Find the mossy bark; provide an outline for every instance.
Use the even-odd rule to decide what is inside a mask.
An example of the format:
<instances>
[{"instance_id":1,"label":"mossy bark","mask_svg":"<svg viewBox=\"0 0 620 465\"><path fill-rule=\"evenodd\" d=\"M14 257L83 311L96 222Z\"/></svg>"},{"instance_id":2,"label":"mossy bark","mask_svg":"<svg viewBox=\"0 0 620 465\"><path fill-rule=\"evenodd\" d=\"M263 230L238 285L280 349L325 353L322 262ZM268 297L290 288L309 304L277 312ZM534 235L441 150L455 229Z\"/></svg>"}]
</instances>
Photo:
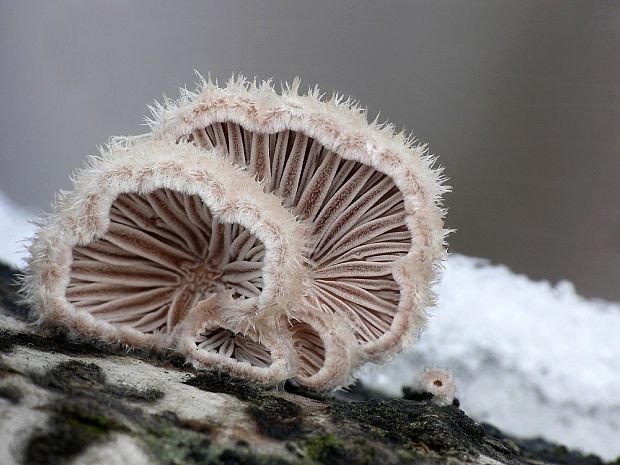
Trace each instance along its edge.
<instances>
[{"instance_id":1,"label":"mossy bark","mask_svg":"<svg viewBox=\"0 0 620 465\"><path fill-rule=\"evenodd\" d=\"M495 463L512 464L549 462L601 464L597 457L584 457L561 447L542 442L520 441L510 438L491 426L477 424L455 405L439 408L426 396L403 399L363 399L364 392L322 398L297 391L286 385L272 391L217 373L196 371L171 354L161 356L145 352L127 352L124 348L67 339L62 333L37 328L28 321L28 308L19 302L13 285L14 271L0 266L0 413L0 463L46 465L85 463L96 446L109 463L200 464L310 465L315 464L410 464ZM118 437L136 447L118 451Z\"/></svg>"}]
</instances>

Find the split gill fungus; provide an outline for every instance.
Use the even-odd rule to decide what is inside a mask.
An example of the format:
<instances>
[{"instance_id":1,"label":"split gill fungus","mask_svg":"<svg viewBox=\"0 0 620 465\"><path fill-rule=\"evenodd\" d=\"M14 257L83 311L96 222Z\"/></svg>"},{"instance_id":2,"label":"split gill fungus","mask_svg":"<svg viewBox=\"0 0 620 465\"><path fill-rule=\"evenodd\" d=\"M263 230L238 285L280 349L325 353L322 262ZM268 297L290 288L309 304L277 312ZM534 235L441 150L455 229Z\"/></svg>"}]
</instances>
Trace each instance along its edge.
<instances>
[{"instance_id":1,"label":"split gill fungus","mask_svg":"<svg viewBox=\"0 0 620 465\"><path fill-rule=\"evenodd\" d=\"M210 329L233 335L230 342L215 347L218 356L228 363L230 371L238 376L252 376L265 383L274 383L294 372L292 350L282 350L278 327L280 319L279 309L290 304L301 287L305 230L274 196L267 194L244 172L214 154L206 154L190 145L175 146L155 141L134 142L131 146L114 146L75 177L75 191L63 194L58 200L55 213L44 221L31 248L30 270L26 285L44 320L62 324L79 335L153 349L173 347L181 336L180 327L200 302L207 300L218 308L218 319L210 321ZM254 322L265 322L261 340L256 339L250 352L241 332L247 332ZM271 341L280 359L273 361ZM202 332L207 341L210 333ZM231 347L237 343L245 348Z\"/></svg>"},{"instance_id":2,"label":"split gill fungus","mask_svg":"<svg viewBox=\"0 0 620 465\"><path fill-rule=\"evenodd\" d=\"M139 346L176 349L197 367L220 370L271 385L288 378L311 390L331 390L350 383L357 369L368 360L378 364L412 344L426 323L426 309L434 303L431 287L445 250L441 194L447 190L431 156L413 140L395 132L389 124L367 123L365 111L337 96L325 101L316 89L299 96L298 80L278 94L268 81L259 85L237 77L223 87L203 80L196 92L183 91L180 100L152 107L151 134L115 141L106 152L74 177L75 190L60 197L55 212L44 220L33 243L25 287L43 321L62 325L81 335Z\"/></svg>"}]
</instances>

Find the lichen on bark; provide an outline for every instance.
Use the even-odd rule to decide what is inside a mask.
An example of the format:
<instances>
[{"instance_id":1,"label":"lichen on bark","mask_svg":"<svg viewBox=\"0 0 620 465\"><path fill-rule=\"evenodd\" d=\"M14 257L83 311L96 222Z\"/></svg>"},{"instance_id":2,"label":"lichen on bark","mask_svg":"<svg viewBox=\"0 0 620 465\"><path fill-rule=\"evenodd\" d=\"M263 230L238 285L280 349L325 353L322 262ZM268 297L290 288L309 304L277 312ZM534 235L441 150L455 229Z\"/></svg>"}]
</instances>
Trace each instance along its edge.
<instances>
[{"instance_id":1,"label":"lichen on bark","mask_svg":"<svg viewBox=\"0 0 620 465\"><path fill-rule=\"evenodd\" d=\"M56 465L63 463L87 463L96 451L111 463L196 465L201 464L295 465L342 464L430 464L477 463L481 464L566 463L603 464L597 457L585 457L559 446L541 442L527 442L508 437L492 426L478 424L455 405L442 407L433 404L428 396L419 396L415 399L383 399L351 400L354 396L363 397L364 391L337 397L305 396L302 391L287 385L269 391L251 382L234 379L223 373L198 371L169 354L137 351L130 353L113 346L74 341L62 333L43 331L32 326L26 318L28 310L20 303L11 284L15 271L0 265L0 411L0 464Z\"/></svg>"}]
</instances>

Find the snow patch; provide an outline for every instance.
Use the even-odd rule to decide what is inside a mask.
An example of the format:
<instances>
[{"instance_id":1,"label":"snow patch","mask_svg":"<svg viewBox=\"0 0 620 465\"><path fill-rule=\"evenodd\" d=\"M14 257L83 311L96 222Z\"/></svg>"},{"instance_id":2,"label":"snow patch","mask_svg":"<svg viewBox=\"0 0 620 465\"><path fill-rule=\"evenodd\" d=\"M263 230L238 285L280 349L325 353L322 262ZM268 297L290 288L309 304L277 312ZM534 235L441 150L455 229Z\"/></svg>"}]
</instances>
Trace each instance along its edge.
<instances>
[{"instance_id":1,"label":"snow patch","mask_svg":"<svg viewBox=\"0 0 620 465\"><path fill-rule=\"evenodd\" d=\"M414 348L386 365L366 367L360 379L365 385L392 395L400 395L402 386L411 385L425 366L445 368L454 375L462 408L475 419L492 423L509 433L525 437L539 436L610 459L620 455L620 304L580 297L569 282L563 281L554 286L545 281L534 281L501 265L492 265L490 261L453 254L448 260L437 290L439 298L438 307L434 309L427 328Z\"/></svg>"},{"instance_id":2,"label":"snow patch","mask_svg":"<svg viewBox=\"0 0 620 465\"><path fill-rule=\"evenodd\" d=\"M26 256L26 245L29 239L33 236L35 229L34 225L29 222L33 219L35 215L27 210L17 206L4 192L0 191L0 258L5 262L21 268L25 264L24 260Z\"/></svg>"}]
</instances>

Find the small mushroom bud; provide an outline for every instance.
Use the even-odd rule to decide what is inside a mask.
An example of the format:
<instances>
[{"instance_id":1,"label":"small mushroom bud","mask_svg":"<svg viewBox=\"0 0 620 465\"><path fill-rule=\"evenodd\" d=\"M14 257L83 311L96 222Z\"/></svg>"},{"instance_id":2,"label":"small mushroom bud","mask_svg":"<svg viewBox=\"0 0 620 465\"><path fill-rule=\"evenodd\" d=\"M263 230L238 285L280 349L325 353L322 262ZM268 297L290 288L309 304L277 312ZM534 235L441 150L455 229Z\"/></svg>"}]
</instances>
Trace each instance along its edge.
<instances>
[{"instance_id":1,"label":"small mushroom bud","mask_svg":"<svg viewBox=\"0 0 620 465\"><path fill-rule=\"evenodd\" d=\"M415 391L429 393L433 395L432 402L440 406L446 406L453 403L457 388L453 376L447 371L437 368L431 368L423 371L418 377L415 383Z\"/></svg>"}]
</instances>

